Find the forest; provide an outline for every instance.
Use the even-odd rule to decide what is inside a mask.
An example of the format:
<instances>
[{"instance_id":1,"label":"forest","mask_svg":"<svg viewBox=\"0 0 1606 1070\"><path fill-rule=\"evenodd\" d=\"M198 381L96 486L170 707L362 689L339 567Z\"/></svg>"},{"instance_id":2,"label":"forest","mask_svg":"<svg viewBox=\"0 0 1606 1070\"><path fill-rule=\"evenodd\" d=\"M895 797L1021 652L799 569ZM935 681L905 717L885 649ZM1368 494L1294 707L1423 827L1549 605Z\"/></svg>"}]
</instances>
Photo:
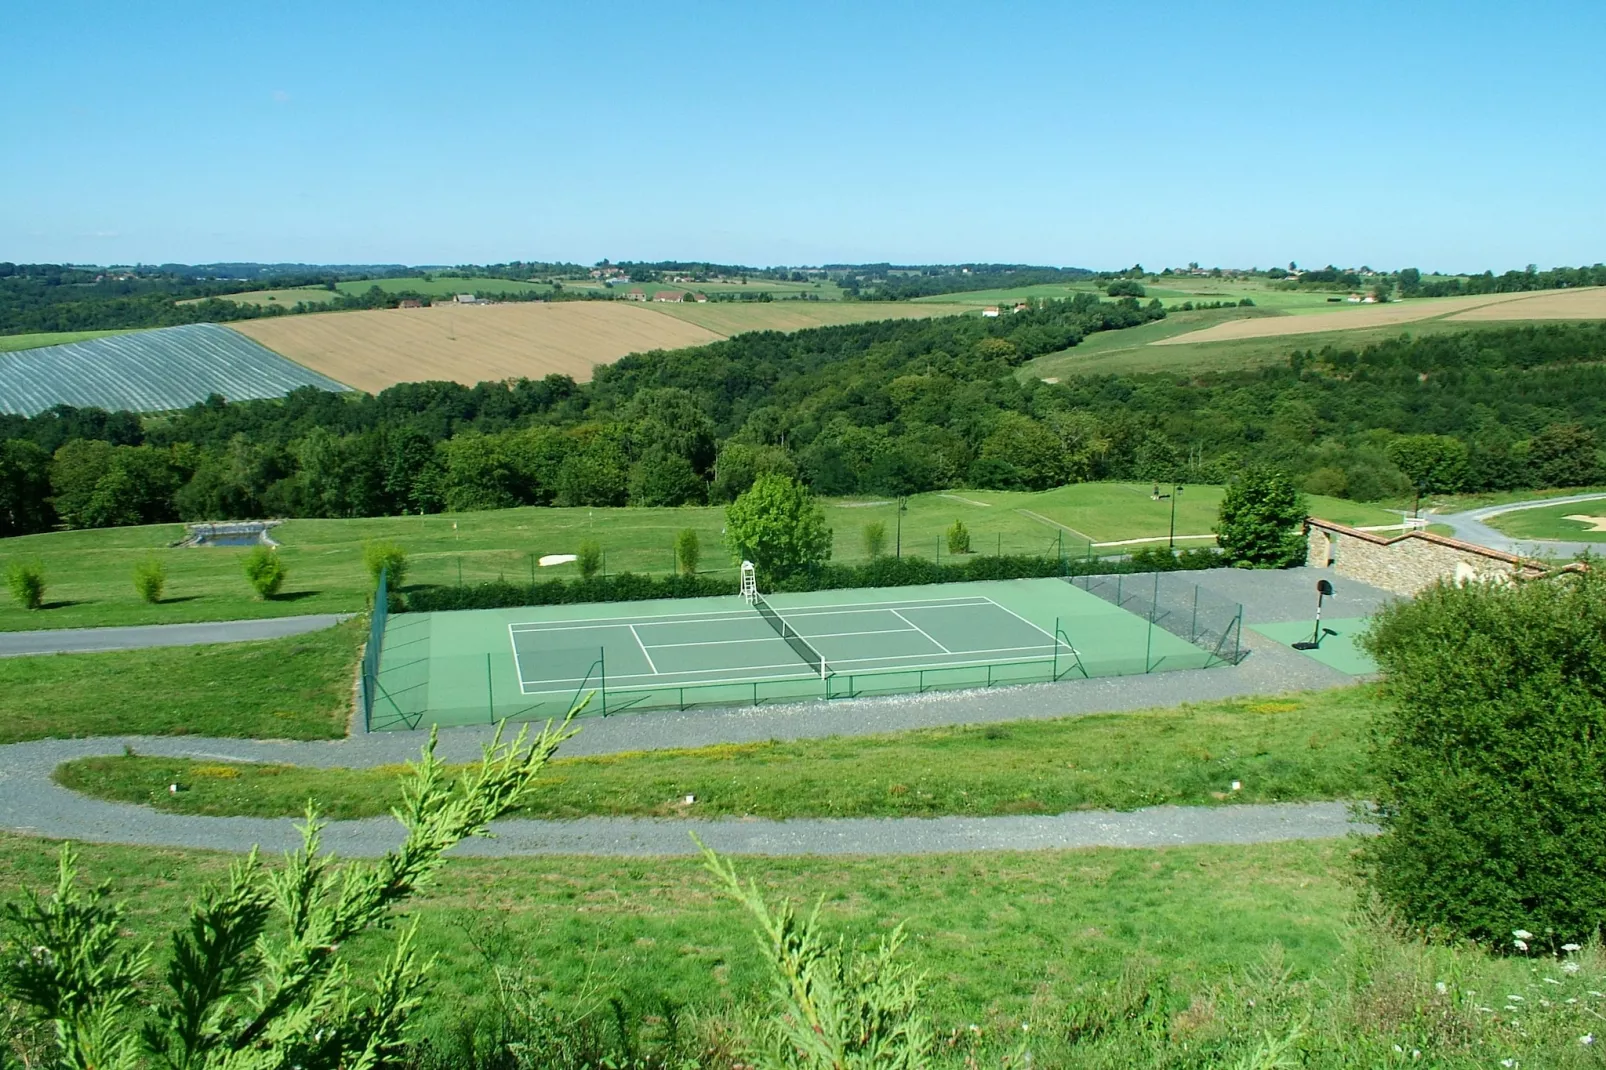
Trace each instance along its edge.
<instances>
[{"instance_id":1,"label":"forest","mask_svg":"<svg viewBox=\"0 0 1606 1070\"><path fill-rule=\"evenodd\" d=\"M1524 326L1392 340L1360 349L1298 350L1274 367L1205 374L1099 375L1051 383L1019 376L1018 367L1035 356L1067 349L1092 332L1130 327L1165 315L1156 303L1081 295L1008 317L894 321L741 336L704 346L627 356L583 385L561 376L509 383L399 385L374 396L299 391L280 401L228 402L220 398L160 417L59 408L32 418L0 416L0 534L188 519L274 515L333 517L497 508L518 505L670 505L729 500L765 472L794 473L823 494L897 494L960 486L1036 489L1089 479L1225 481L1249 462L1270 463L1298 475L1308 490L1370 501L1414 492L1588 485L1600 472L1599 437L1606 428L1606 323Z\"/></svg>"}]
</instances>

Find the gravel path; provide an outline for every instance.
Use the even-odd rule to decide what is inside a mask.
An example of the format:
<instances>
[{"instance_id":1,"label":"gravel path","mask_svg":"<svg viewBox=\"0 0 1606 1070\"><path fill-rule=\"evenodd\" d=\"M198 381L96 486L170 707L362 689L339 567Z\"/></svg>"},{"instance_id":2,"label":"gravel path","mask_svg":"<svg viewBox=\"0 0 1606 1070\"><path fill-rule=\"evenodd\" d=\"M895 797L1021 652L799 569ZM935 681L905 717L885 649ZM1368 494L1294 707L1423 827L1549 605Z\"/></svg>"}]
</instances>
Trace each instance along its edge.
<instances>
[{"instance_id":1,"label":"gravel path","mask_svg":"<svg viewBox=\"0 0 1606 1070\"><path fill-rule=\"evenodd\" d=\"M0 657L95 652L222 643L279 638L328 628L347 618L350 614L322 614L253 620L81 629L64 629L23 632L0 632Z\"/></svg>"},{"instance_id":2,"label":"gravel path","mask_svg":"<svg viewBox=\"0 0 1606 1070\"><path fill-rule=\"evenodd\" d=\"M1506 513L1544 507L1606 499L1606 493L1590 493L1486 507L1457 513L1431 516L1432 521L1450 526L1458 539L1510 553L1558 559L1574 557L1583 552L1598 554L1604 549L1601 543L1520 539L1509 536L1485 523L1486 519Z\"/></svg>"}]
</instances>

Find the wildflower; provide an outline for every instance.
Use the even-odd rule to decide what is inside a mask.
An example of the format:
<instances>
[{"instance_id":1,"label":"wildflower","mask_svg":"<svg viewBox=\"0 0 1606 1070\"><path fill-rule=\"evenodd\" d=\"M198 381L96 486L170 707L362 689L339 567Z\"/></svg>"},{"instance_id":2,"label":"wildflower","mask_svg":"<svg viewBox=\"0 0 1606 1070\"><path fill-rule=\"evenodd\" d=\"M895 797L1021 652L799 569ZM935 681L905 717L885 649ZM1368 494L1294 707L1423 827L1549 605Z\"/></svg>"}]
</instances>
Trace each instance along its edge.
<instances>
[{"instance_id":1,"label":"wildflower","mask_svg":"<svg viewBox=\"0 0 1606 1070\"><path fill-rule=\"evenodd\" d=\"M1534 938L1532 933L1522 929L1512 930L1512 935L1519 940L1528 940Z\"/></svg>"},{"instance_id":2,"label":"wildflower","mask_svg":"<svg viewBox=\"0 0 1606 1070\"><path fill-rule=\"evenodd\" d=\"M1521 938L1513 940L1513 944L1516 949L1520 951L1526 951L1529 949L1529 945Z\"/></svg>"},{"instance_id":3,"label":"wildflower","mask_svg":"<svg viewBox=\"0 0 1606 1070\"><path fill-rule=\"evenodd\" d=\"M1592 1045L1595 1041L1592 1033L1588 1033L1579 1038L1579 1044L1586 1046Z\"/></svg>"},{"instance_id":4,"label":"wildflower","mask_svg":"<svg viewBox=\"0 0 1606 1070\"><path fill-rule=\"evenodd\" d=\"M1501 1066L1507 1068L1512 1068L1518 1065L1516 1059L1509 1058L1501 1060Z\"/></svg>"},{"instance_id":5,"label":"wildflower","mask_svg":"<svg viewBox=\"0 0 1606 1070\"><path fill-rule=\"evenodd\" d=\"M1448 987L1444 981L1435 982L1435 988L1438 993L1442 995L1447 993Z\"/></svg>"},{"instance_id":6,"label":"wildflower","mask_svg":"<svg viewBox=\"0 0 1606 1070\"><path fill-rule=\"evenodd\" d=\"M1598 998L1606 998L1606 994L1598 991L1591 990L1586 994Z\"/></svg>"},{"instance_id":7,"label":"wildflower","mask_svg":"<svg viewBox=\"0 0 1606 1070\"><path fill-rule=\"evenodd\" d=\"M1571 974L1575 974L1580 971L1581 967L1578 963L1569 961L1561 964L1560 968L1564 973Z\"/></svg>"},{"instance_id":8,"label":"wildflower","mask_svg":"<svg viewBox=\"0 0 1606 1070\"><path fill-rule=\"evenodd\" d=\"M1562 951L1569 953L1573 953L1581 950L1581 945L1574 943L1569 943L1562 945Z\"/></svg>"},{"instance_id":9,"label":"wildflower","mask_svg":"<svg viewBox=\"0 0 1606 1070\"><path fill-rule=\"evenodd\" d=\"M1507 998L1508 1002L1524 1002L1524 997L1513 994L1508 994Z\"/></svg>"},{"instance_id":10,"label":"wildflower","mask_svg":"<svg viewBox=\"0 0 1606 1070\"><path fill-rule=\"evenodd\" d=\"M1558 980L1547 977L1542 979L1547 983L1555 985L1560 985L1562 982Z\"/></svg>"}]
</instances>

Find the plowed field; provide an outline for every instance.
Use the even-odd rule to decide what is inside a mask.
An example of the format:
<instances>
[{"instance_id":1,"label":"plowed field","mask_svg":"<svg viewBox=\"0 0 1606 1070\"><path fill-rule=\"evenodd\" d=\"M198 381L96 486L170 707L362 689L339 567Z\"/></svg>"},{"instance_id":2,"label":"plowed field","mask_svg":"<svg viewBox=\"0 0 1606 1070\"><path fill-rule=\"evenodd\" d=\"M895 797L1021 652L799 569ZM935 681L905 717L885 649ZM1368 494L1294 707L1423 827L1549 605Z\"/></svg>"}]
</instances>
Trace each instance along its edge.
<instances>
[{"instance_id":1,"label":"plowed field","mask_svg":"<svg viewBox=\"0 0 1606 1070\"><path fill-rule=\"evenodd\" d=\"M533 302L468 306L443 303L427 308L305 314L238 323L233 328L294 361L359 389L374 392L403 381L451 380L466 384L515 377L539 378L551 373L568 374L579 380L589 380L593 367L633 352L698 345L720 339L719 335L697 325L620 302Z\"/></svg>"}]
</instances>

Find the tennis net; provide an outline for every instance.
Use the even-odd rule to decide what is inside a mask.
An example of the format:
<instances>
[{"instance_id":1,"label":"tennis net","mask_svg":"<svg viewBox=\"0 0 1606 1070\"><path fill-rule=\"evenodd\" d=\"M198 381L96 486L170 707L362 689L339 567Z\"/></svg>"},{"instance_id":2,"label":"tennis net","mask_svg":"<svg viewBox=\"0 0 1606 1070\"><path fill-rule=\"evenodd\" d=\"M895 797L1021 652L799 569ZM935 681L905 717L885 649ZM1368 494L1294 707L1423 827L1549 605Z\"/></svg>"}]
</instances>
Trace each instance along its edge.
<instances>
[{"instance_id":1,"label":"tennis net","mask_svg":"<svg viewBox=\"0 0 1606 1070\"><path fill-rule=\"evenodd\" d=\"M759 613L783 640L787 642L798 656L824 679L829 675L829 667L823 656L817 651L773 610L761 596L755 596L754 604Z\"/></svg>"}]
</instances>

